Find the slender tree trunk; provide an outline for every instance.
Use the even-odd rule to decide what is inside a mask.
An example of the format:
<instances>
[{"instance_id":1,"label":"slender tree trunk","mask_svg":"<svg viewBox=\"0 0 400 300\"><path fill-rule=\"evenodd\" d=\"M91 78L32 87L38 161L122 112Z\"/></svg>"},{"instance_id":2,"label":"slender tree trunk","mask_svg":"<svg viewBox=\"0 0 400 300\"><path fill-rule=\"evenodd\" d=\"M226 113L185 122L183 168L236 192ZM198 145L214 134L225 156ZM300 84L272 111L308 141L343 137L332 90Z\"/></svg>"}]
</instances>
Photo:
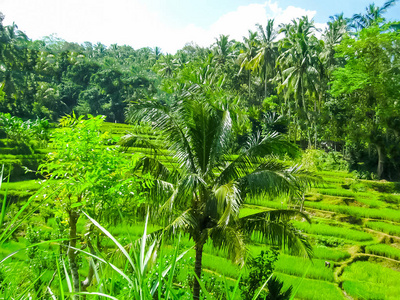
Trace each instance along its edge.
<instances>
[{"instance_id":1,"label":"slender tree trunk","mask_svg":"<svg viewBox=\"0 0 400 300\"><path fill-rule=\"evenodd\" d=\"M265 88L264 94L264 98L267 98L267 78L268 80L267 73L267 65L265 68L265 84L264 88Z\"/></svg>"},{"instance_id":2,"label":"slender tree trunk","mask_svg":"<svg viewBox=\"0 0 400 300\"><path fill-rule=\"evenodd\" d=\"M382 147L378 145L376 146L378 154L378 158L377 175L380 180L383 173L384 169L385 157L384 151Z\"/></svg>"},{"instance_id":3,"label":"slender tree trunk","mask_svg":"<svg viewBox=\"0 0 400 300\"><path fill-rule=\"evenodd\" d=\"M293 123L292 124L291 115L290 103L289 102L289 107L288 114L289 120L288 131L289 143L291 140L291 127Z\"/></svg>"},{"instance_id":4,"label":"slender tree trunk","mask_svg":"<svg viewBox=\"0 0 400 300\"><path fill-rule=\"evenodd\" d=\"M90 258L89 265L89 270L86 279L81 282L82 291L87 291L87 286L88 288L91 284L92 283L95 271L95 262L93 258ZM88 238L87 241L88 246L90 250L90 253L94 255L96 254L92 244L90 240L90 238Z\"/></svg>"},{"instance_id":5,"label":"slender tree trunk","mask_svg":"<svg viewBox=\"0 0 400 300\"><path fill-rule=\"evenodd\" d=\"M251 93L251 70L249 70L249 85L248 83L249 87L249 99L250 101Z\"/></svg>"},{"instance_id":6,"label":"slender tree trunk","mask_svg":"<svg viewBox=\"0 0 400 300\"><path fill-rule=\"evenodd\" d=\"M314 122L315 130L315 149L317 149L317 143L318 135L318 131L316 121Z\"/></svg>"},{"instance_id":7,"label":"slender tree trunk","mask_svg":"<svg viewBox=\"0 0 400 300\"><path fill-rule=\"evenodd\" d=\"M74 292L79 292L80 288L80 283L79 279L78 266L76 262L76 255L75 250L70 247L72 247L76 248L77 238L77 231L76 227L79 216L78 212L74 210L70 211L69 212L69 225L70 229L69 238L69 247L67 253L68 258L71 272L72 276L73 286ZM74 295L73 298L74 300L79 299L79 296Z\"/></svg>"},{"instance_id":8,"label":"slender tree trunk","mask_svg":"<svg viewBox=\"0 0 400 300\"><path fill-rule=\"evenodd\" d=\"M204 243L202 242L197 241L196 244L195 248L196 252L195 263L195 273L199 280L201 279L202 267L202 261L203 249ZM195 300L199 300L200 298L200 285L197 279L195 277L194 281L193 290L193 299Z\"/></svg>"}]
</instances>

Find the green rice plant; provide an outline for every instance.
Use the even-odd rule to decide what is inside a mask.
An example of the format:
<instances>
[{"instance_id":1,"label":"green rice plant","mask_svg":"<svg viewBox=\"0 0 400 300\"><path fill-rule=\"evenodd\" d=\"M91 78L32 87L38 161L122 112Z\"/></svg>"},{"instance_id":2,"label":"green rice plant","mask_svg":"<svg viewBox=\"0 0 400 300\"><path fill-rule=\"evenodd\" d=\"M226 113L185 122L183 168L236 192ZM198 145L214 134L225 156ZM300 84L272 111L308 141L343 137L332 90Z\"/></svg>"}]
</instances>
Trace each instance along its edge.
<instances>
[{"instance_id":1,"label":"green rice plant","mask_svg":"<svg viewBox=\"0 0 400 300\"><path fill-rule=\"evenodd\" d=\"M358 299L397 299L400 294L400 273L389 268L386 268L378 264L369 262L364 262L358 261L345 268L342 278L344 282L343 286L345 290L349 295Z\"/></svg>"},{"instance_id":2,"label":"green rice plant","mask_svg":"<svg viewBox=\"0 0 400 300\"><path fill-rule=\"evenodd\" d=\"M379 196L379 200L383 201L387 203L394 204L400 204L400 195L388 194L380 194Z\"/></svg>"},{"instance_id":3,"label":"green rice plant","mask_svg":"<svg viewBox=\"0 0 400 300\"><path fill-rule=\"evenodd\" d=\"M342 197L355 197L355 193L351 191L337 188L338 189L319 189L318 192L325 195L335 196Z\"/></svg>"},{"instance_id":4,"label":"green rice plant","mask_svg":"<svg viewBox=\"0 0 400 300\"><path fill-rule=\"evenodd\" d=\"M382 208L386 206L384 202L378 200L367 198L356 196L356 201L362 203L366 205L368 205L369 208Z\"/></svg>"},{"instance_id":5,"label":"green rice plant","mask_svg":"<svg viewBox=\"0 0 400 300\"><path fill-rule=\"evenodd\" d=\"M366 185L370 188L381 193L399 193L400 191L400 184L397 182L393 182L375 181L363 181L365 184Z\"/></svg>"},{"instance_id":6,"label":"green rice plant","mask_svg":"<svg viewBox=\"0 0 400 300\"><path fill-rule=\"evenodd\" d=\"M318 235L329 236L337 237L350 240L359 241L368 241L373 239L371 235L365 232L344 227L332 226L325 224L320 223L314 224L310 224L302 222L296 221L292 221L295 227L306 232L306 233Z\"/></svg>"},{"instance_id":7,"label":"green rice plant","mask_svg":"<svg viewBox=\"0 0 400 300\"><path fill-rule=\"evenodd\" d=\"M383 209L372 209L360 207L351 206L333 205L317 202L305 201L305 206L322 210L332 211L335 212L345 214L359 218L367 218L388 220L400 222L400 215L398 210L390 209L387 208Z\"/></svg>"},{"instance_id":8,"label":"green rice plant","mask_svg":"<svg viewBox=\"0 0 400 300\"><path fill-rule=\"evenodd\" d=\"M400 249L384 244L378 244L374 245L370 245L365 248L366 253L368 253L386 257L394 259L400 261Z\"/></svg>"},{"instance_id":9,"label":"green rice plant","mask_svg":"<svg viewBox=\"0 0 400 300\"><path fill-rule=\"evenodd\" d=\"M268 208L279 209L287 209L287 199L277 199L274 201L266 199L261 198L255 199L257 198L253 198L246 200L247 205L248 204L251 204L259 206L263 206Z\"/></svg>"},{"instance_id":10,"label":"green rice plant","mask_svg":"<svg viewBox=\"0 0 400 300\"><path fill-rule=\"evenodd\" d=\"M379 284L374 284L365 282L361 282L357 280L347 280L343 282L343 288L349 296L353 296L353 299L377 299L394 300L398 300L399 294L399 289L393 286L389 287L384 286Z\"/></svg>"},{"instance_id":11,"label":"green rice plant","mask_svg":"<svg viewBox=\"0 0 400 300\"><path fill-rule=\"evenodd\" d=\"M237 279L240 273L240 268L231 263L230 261L225 258L212 255L205 253L203 255L203 268L211 270L221 275L232 278Z\"/></svg>"},{"instance_id":12,"label":"green rice plant","mask_svg":"<svg viewBox=\"0 0 400 300\"><path fill-rule=\"evenodd\" d=\"M340 300L345 298L339 288L334 284L330 282L298 277L277 272L273 273L281 280L284 282L284 290L290 286L299 286L296 295L296 299L315 300ZM299 285L300 281L302 283Z\"/></svg>"},{"instance_id":13,"label":"green rice plant","mask_svg":"<svg viewBox=\"0 0 400 300\"><path fill-rule=\"evenodd\" d=\"M275 264L275 271L289 275L302 276L310 261L300 257L296 257L287 255L280 255L278 260ZM313 259L312 263L306 275L307 278L309 278L327 281L334 282L333 270L324 266L324 261L317 259Z\"/></svg>"},{"instance_id":14,"label":"green rice plant","mask_svg":"<svg viewBox=\"0 0 400 300\"><path fill-rule=\"evenodd\" d=\"M318 171L317 174L318 175L323 177L328 176L326 177L341 178L348 178L353 179L354 177L354 175L345 171Z\"/></svg>"},{"instance_id":15,"label":"green rice plant","mask_svg":"<svg viewBox=\"0 0 400 300\"><path fill-rule=\"evenodd\" d=\"M388 223L383 222L379 222L372 221L365 223L365 226L374 230L380 231L388 234L400 237L400 226Z\"/></svg>"},{"instance_id":16,"label":"green rice plant","mask_svg":"<svg viewBox=\"0 0 400 300\"><path fill-rule=\"evenodd\" d=\"M313 253L315 258L331 261L336 261L336 262L344 260L350 258L351 255L347 252L342 251L322 246L318 246L313 248Z\"/></svg>"}]
</instances>

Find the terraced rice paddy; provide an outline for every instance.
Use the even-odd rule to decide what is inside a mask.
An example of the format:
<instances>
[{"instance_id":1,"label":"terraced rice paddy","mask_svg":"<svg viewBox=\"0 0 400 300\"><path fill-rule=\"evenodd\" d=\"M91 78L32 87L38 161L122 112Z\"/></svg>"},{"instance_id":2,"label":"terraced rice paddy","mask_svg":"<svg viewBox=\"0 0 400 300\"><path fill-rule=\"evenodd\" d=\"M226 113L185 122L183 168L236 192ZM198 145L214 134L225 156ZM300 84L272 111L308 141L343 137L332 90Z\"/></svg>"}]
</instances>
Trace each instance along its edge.
<instances>
[{"instance_id":1,"label":"terraced rice paddy","mask_svg":"<svg viewBox=\"0 0 400 300\"><path fill-rule=\"evenodd\" d=\"M330 299L334 300L351 298L356 299L399 299L400 291L400 194L399 184L382 181L365 181L356 179L352 174L340 171L321 171L317 173L324 180L322 185L312 189L305 195L304 210L311 217L312 225L302 220L294 220L293 224L311 239L314 249L314 259L312 260L281 254L275 266L275 274L284 281L285 288L291 285L297 290L296 299ZM216 276L224 276L231 279L236 279L242 271L225 259L224 252L217 250L205 244L204 268ZM298 203L285 198L277 199L266 199L248 199L241 213L242 216L271 209L277 209L298 207ZM20 181L9 183L9 195L15 202L22 201L39 187L36 181L31 180L18 169L15 178ZM114 139L130 131L150 137L156 143L161 143L155 135L150 134L144 129L136 128L132 130L131 126L120 124L107 124L104 129L109 131ZM118 226L109 229L116 237L121 238L127 234L139 237L142 232L141 225L124 227ZM31 159L29 155L25 157L12 154L12 150L5 147L0 153L0 164L11 162L22 164L23 159ZM6 255L19 246L13 240L1 249L1 255ZM137 147L125 149L127 153L151 153L151 148ZM250 253L255 256L266 247L259 244L252 244L249 249ZM182 244L190 248L192 242L183 238ZM45 151L41 150L35 154L35 159L44 155ZM161 153L171 159L170 153L165 148ZM53 222L51 218L46 222L50 229ZM325 261L330 262L330 267L325 267Z\"/></svg>"}]
</instances>

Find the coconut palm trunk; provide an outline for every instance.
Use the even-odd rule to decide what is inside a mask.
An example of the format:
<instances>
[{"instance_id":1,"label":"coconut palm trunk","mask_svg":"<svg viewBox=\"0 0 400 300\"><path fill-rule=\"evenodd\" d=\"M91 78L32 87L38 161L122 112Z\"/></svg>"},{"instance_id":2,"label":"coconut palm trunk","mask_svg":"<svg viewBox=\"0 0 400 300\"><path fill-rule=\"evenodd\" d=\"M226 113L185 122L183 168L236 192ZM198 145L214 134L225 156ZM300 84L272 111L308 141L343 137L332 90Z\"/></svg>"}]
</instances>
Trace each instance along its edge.
<instances>
[{"instance_id":1,"label":"coconut palm trunk","mask_svg":"<svg viewBox=\"0 0 400 300\"><path fill-rule=\"evenodd\" d=\"M197 277L197 278L194 279L193 290L193 299L196 300L200 299L200 285L199 280L201 280L202 268L202 262L203 250L204 242L198 241L195 246L196 255L195 258L195 266L194 270Z\"/></svg>"}]
</instances>

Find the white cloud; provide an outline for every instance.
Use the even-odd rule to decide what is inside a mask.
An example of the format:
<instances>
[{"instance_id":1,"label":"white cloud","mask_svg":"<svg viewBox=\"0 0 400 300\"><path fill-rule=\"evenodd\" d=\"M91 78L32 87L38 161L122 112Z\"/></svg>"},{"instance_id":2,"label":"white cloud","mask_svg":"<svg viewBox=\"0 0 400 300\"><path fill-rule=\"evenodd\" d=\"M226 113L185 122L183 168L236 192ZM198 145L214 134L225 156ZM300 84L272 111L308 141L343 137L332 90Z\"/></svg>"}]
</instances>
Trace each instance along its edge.
<instances>
[{"instance_id":1,"label":"white cloud","mask_svg":"<svg viewBox=\"0 0 400 300\"><path fill-rule=\"evenodd\" d=\"M81 43L88 41L95 43L99 41L107 45L114 43L131 45L135 48L160 46L164 52L174 53L178 49L182 48L187 42L194 42L201 46L210 46L220 34L227 34L233 39L239 40L248 35L248 30L256 30L255 24L257 23L265 25L270 18L275 18L275 24L286 23L295 18L307 15L310 19L315 16L316 11L302 9L298 7L290 6L285 9L281 8L278 3L270 0L263 4L251 4L244 6L240 6L235 10L223 15L206 29L190 24L183 28L177 28L173 26L174 22L160 12L148 9L144 0L39 0L35 1L29 0L2 0L1 10L6 16L5 23L9 25L13 21L33 39L37 39L55 32L60 37L68 41Z\"/></svg>"}]
</instances>

